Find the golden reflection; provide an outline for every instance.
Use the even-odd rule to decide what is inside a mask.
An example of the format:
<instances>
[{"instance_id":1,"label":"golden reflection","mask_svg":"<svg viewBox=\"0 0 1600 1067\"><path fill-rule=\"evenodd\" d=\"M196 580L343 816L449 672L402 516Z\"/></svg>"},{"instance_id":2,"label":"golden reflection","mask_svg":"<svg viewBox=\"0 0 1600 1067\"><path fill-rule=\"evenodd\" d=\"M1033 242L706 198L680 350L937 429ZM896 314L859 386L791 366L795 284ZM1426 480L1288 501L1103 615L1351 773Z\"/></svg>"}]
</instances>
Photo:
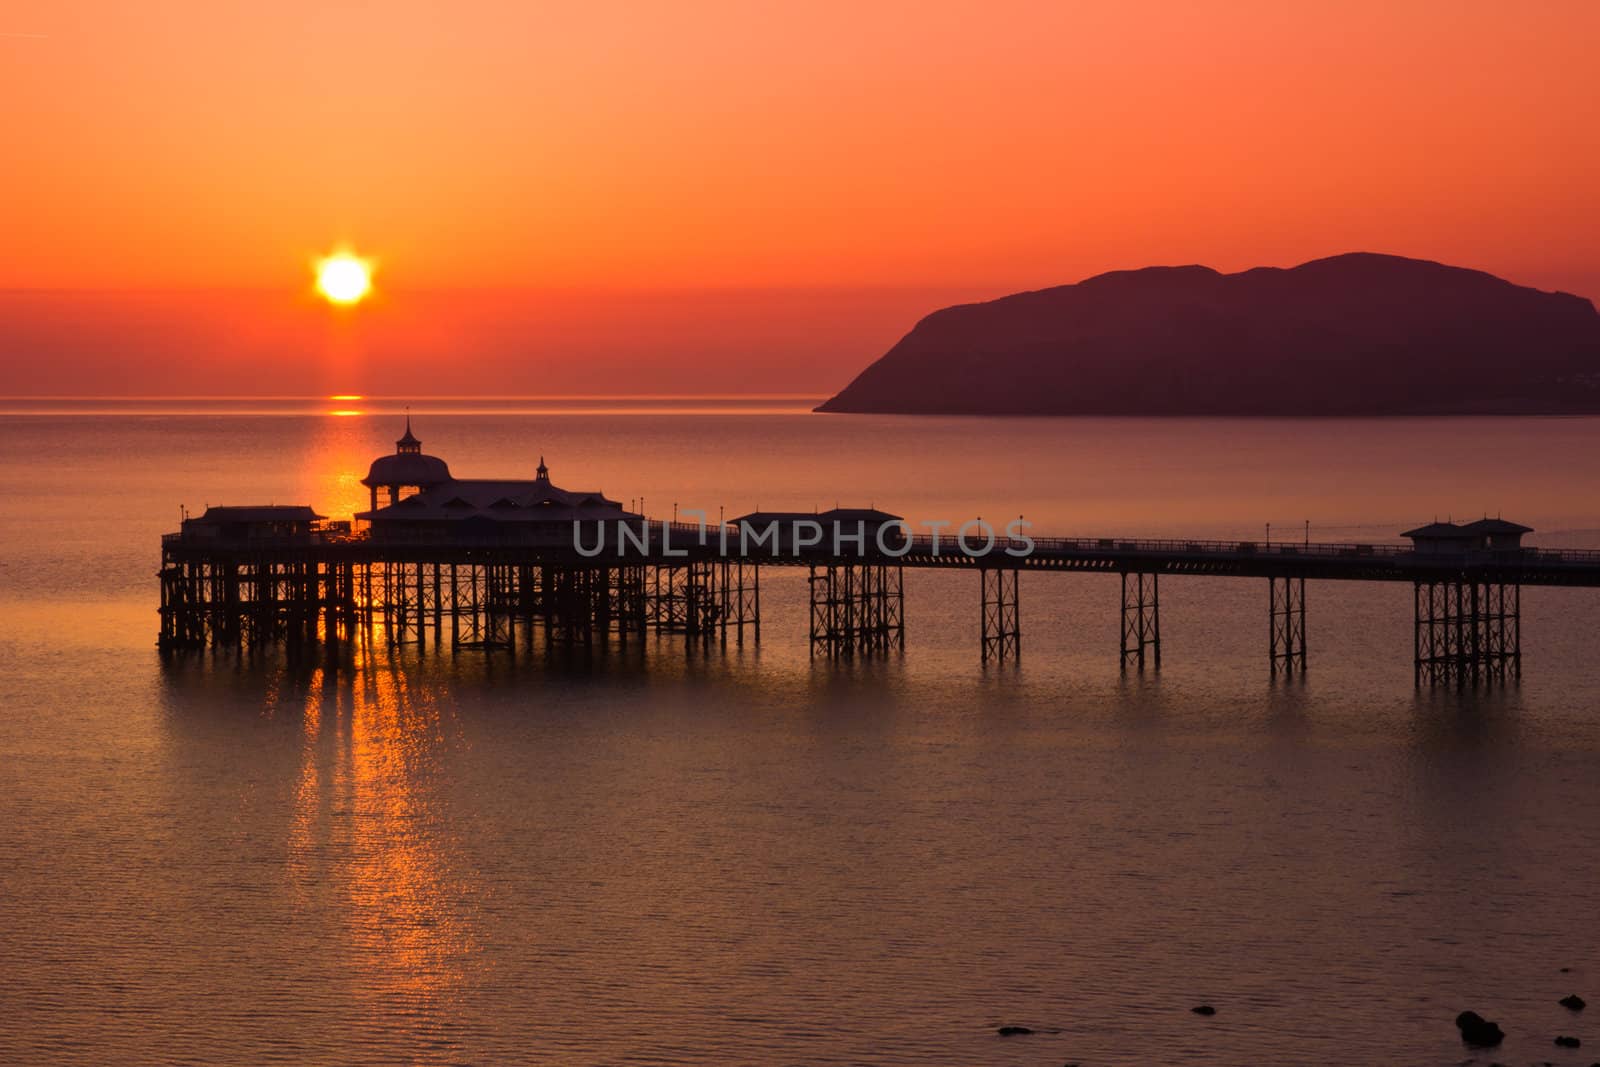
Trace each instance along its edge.
<instances>
[{"instance_id":1,"label":"golden reflection","mask_svg":"<svg viewBox=\"0 0 1600 1067\"><path fill-rule=\"evenodd\" d=\"M313 868L310 859L317 856L317 828L322 814L320 800L324 792L320 787L323 776L321 762L316 753L321 733L323 693L323 670L319 666L313 674L302 706L302 753L301 768L294 795L294 812L289 831L287 866L290 883L297 903L309 903L307 888L326 873Z\"/></svg>"},{"instance_id":2,"label":"golden reflection","mask_svg":"<svg viewBox=\"0 0 1600 1067\"><path fill-rule=\"evenodd\" d=\"M361 483L372 461L379 453L365 435L366 420L352 417L364 414L354 410L336 410L327 413L332 416L347 416L318 420L300 472L300 480L308 502L320 513L334 520L349 520L355 512L368 510L371 494Z\"/></svg>"},{"instance_id":3,"label":"golden reflection","mask_svg":"<svg viewBox=\"0 0 1600 1067\"><path fill-rule=\"evenodd\" d=\"M438 757L447 745L436 692L416 683L392 657L367 660L357 674L316 675L306 694L301 766L289 843L288 871L298 899L310 907L315 897L326 910L330 895L364 993L381 1003L395 995L428 1000L450 995L461 983L474 947L463 902L472 899L448 853L448 824L439 795Z\"/></svg>"}]
</instances>

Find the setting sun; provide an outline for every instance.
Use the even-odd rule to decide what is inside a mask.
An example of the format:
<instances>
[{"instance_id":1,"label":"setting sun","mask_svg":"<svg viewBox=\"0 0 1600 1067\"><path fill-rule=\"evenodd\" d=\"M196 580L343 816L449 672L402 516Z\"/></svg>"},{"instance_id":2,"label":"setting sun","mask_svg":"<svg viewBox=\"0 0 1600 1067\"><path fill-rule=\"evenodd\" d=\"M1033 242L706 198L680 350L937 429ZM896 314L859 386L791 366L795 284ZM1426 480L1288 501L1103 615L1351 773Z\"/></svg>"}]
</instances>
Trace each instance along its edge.
<instances>
[{"instance_id":1,"label":"setting sun","mask_svg":"<svg viewBox=\"0 0 1600 1067\"><path fill-rule=\"evenodd\" d=\"M348 253L337 253L317 262L317 289L332 303L343 305L352 305L359 302L371 291L371 271L369 262Z\"/></svg>"}]
</instances>

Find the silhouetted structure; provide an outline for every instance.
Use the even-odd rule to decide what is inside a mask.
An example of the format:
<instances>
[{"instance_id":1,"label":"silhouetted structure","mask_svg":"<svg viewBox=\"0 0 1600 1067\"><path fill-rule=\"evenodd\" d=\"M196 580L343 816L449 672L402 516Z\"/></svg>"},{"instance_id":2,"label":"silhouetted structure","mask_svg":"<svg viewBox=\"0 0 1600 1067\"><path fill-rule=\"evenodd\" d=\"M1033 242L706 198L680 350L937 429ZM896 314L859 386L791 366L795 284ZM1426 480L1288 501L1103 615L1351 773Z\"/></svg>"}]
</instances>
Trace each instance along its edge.
<instances>
[{"instance_id":1,"label":"silhouetted structure","mask_svg":"<svg viewBox=\"0 0 1600 1067\"><path fill-rule=\"evenodd\" d=\"M1163 574L1268 579L1269 659L1274 674L1307 668L1306 583L1312 580L1408 582L1414 586L1414 666L1418 684L1501 681L1521 674L1520 598L1522 586L1600 586L1600 551L1554 551L1521 545L1529 528L1494 518L1465 524L1433 523L1405 532L1412 545L1130 539L1002 538L975 548L959 548L951 536L912 536L900 518L877 509L839 509L818 513L757 512L723 524L654 523L596 492L556 488L542 459L532 480L453 479L442 460L423 456L409 425L396 454L374 463L369 486L388 491L392 503L360 514L364 529L328 522L307 507L212 508L162 539L160 647L170 649L308 641L443 644L459 647L511 648L540 631L549 642L590 644L656 630L700 639L760 637L760 567L795 566L809 569L811 647L829 657L881 653L904 645L903 570L908 567L978 570L981 650L984 662L1013 660L1021 651L1019 580L1023 571L1087 571L1119 574L1122 592L1121 661L1125 669L1160 668L1162 653L1159 582Z\"/></svg>"},{"instance_id":2,"label":"silhouetted structure","mask_svg":"<svg viewBox=\"0 0 1600 1067\"><path fill-rule=\"evenodd\" d=\"M199 517L186 517L182 523L183 537L197 541L211 541L232 543L258 541L309 540L314 528L326 520L309 506L226 506L210 507Z\"/></svg>"},{"instance_id":3,"label":"silhouetted structure","mask_svg":"<svg viewBox=\"0 0 1600 1067\"><path fill-rule=\"evenodd\" d=\"M401 451L375 461L366 484L390 489L390 504L354 515L356 520L368 524L375 540L439 541L459 537L505 540L522 544L537 538L572 544L574 522L591 530L596 524L623 521L636 525L644 519L598 491L570 491L553 484L542 456L533 479L459 479L451 477L443 461L420 453ZM420 448L420 442L412 436L408 420L406 436L398 442L399 448ZM425 474L430 476L425 483L414 479Z\"/></svg>"},{"instance_id":4,"label":"silhouetted structure","mask_svg":"<svg viewBox=\"0 0 1600 1067\"><path fill-rule=\"evenodd\" d=\"M1423 526L1404 532L1401 536L1411 539L1419 555L1444 558L1484 552L1518 552L1521 548L1521 539L1524 534L1532 532L1531 528L1497 518L1486 518L1465 524L1435 521Z\"/></svg>"},{"instance_id":5,"label":"silhouetted structure","mask_svg":"<svg viewBox=\"0 0 1600 1067\"><path fill-rule=\"evenodd\" d=\"M452 480L447 464L442 459L422 453L420 440L413 435L409 414L407 415L404 434L396 442L396 451L394 455L380 457L371 464L368 475L361 483L369 487L371 496L370 509L376 511L379 507L379 489L386 491L388 505L394 505L413 494L425 491Z\"/></svg>"}]
</instances>

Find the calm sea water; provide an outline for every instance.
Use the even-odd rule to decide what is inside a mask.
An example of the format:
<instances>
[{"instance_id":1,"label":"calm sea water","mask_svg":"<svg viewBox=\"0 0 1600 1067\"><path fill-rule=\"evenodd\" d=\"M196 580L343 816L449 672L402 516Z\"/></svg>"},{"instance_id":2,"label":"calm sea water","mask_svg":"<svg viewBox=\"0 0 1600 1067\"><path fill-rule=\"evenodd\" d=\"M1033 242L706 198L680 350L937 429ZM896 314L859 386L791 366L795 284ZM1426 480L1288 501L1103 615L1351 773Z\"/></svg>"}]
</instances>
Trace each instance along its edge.
<instances>
[{"instance_id":1,"label":"calm sea water","mask_svg":"<svg viewBox=\"0 0 1600 1067\"><path fill-rule=\"evenodd\" d=\"M693 651L674 638L586 659L563 653L405 653L344 674L270 654L163 666L155 651L157 541L187 503L307 503L336 516L362 505L359 477L400 431L391 405L6 401L0 436L0 1064L296 1063L1451 1064L1469 1060L1451 1022L1467 1006L1499 1020L1509 1036L1498 1060L1589 1064L1596 1054L1552 1047L1559 1032L1600 1044L1596 1022L1555 1004L1573 990L1600 1002L1600 592L1525 590L1523 683L1473 694L1413 688L1409 587L1310 584L1310 674L1289 685L1268 678L1265 584L1208 578L1163 581L1165 664L1159 674L1120 674L1114 577L1024 574L1022 664L981 668L975 575L908 572L905 654L844 667L808 658L802 576L764 573L762 645ZM1600 546L1600 420L1492 419L1287 422L822 417L771 397L758 402L440 402L415 406L417 433L461 475L529 476L542 453L556 483L668 510L877 504L917 520L1026 516L1041 533L1236 535L1381 540L1421 520L1500 513L1536 527L1541 544ZM1041 1032L1001 1039L1006 1023Z\"/></svg>"}]
</instances>

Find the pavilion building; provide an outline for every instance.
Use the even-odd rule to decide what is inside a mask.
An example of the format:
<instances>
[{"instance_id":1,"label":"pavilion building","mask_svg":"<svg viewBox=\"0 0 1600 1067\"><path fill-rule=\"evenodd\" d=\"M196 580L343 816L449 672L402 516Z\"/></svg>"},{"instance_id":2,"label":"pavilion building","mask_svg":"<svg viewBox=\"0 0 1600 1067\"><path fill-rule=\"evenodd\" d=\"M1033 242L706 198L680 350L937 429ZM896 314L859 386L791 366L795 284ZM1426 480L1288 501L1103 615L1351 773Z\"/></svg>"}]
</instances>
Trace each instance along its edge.
<instances>
[{"instance_id":1,"label":"pavilion building","mask_svg":"<svg viewBox=\"0 0 1600 1067\"><path fill-rule=\"evenodd\" d=\"M233 544L257 541L310 540L326 518L307 506L260 505L256 506L209 506L199 517L184 517L181 526L181 536L186 541L205 541Z\"/></svg>"},{"instance_id":2,"label":"pavilion building","mask_svg":"<svg viewBox=\"0 0 1600 1067\"><path fill-rule=\"evenodd\" d=\"M394 505L404 498L451 481L452 477L445 460L422 453L420 438L415 438L408 413L403 436L397 440L395 454L380 457L371 464L368 475L361 482L370 490L370 509L374 512L378 511L380 489L386 494L386 505Z\"/></svg>"},{"instance_id":3,"label":"pavilion building","mask_svg":"<svg viewBox=\"0 0 1600 1067\"><path fill-rule=\"evenodd\" d=\"M453 477L443 459L423 453L408 418L404 435L396 442L396 453L375 460L363 482L372 493L372 509L354 516L369 525L373 539L448 540L452 539L550 543L571 543L575 522L586 528L597 524L642 523L643 515L628 511L599 491L571 491L554 485L542 455L532 479L463 479ZM388 501L380 505L380 491Z\"/></svg>"},{"instance_id":4,"label":"pavilion building","mask_svg":"<svg viewBox=\"0 0 1600 1067\"><path fill-rule=\"evenodd\" d=\"M1497 518L1486 518L1463 524L1435 521L1420 527L1403 532L1401 536L1411 539L1418 556L1442 557L1461 556L1477 552L1521 552L1521 537L1532 532L1532 528Z\"/></svg>"}]
</instances>

